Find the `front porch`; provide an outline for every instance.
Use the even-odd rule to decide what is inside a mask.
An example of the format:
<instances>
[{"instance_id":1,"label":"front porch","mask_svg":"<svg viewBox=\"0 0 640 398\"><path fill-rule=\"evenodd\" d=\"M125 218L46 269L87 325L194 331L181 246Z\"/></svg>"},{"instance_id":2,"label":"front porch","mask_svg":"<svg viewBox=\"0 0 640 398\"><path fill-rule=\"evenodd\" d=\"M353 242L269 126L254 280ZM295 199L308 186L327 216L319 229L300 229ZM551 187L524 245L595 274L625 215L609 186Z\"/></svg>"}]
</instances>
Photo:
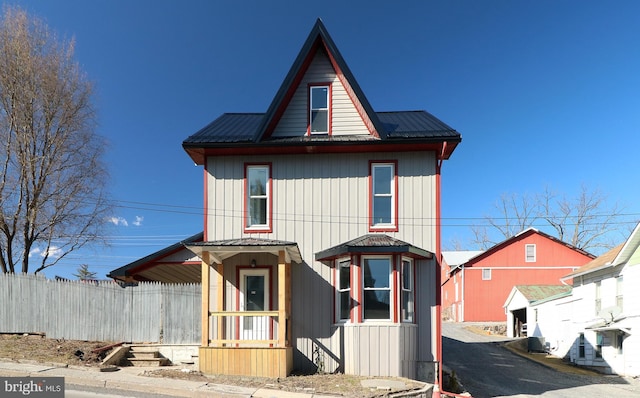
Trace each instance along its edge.
<instances>
[{"instance_id":1,"label":"front porch","mask_svg":"<svg viewBox=\"0 0 640 398\"><path fill-rule=\"evenodd\" d=\"M199 370L206 374L223 374L277 378L289 376L293 367L293 348L291 342L291 262L302 262L296 243L257 239L242 239L229 241L207 242L186 246L202 259L202 339L199 351ZM258 258L259 266L254 257Z\"/></svg>"}]
</instances>

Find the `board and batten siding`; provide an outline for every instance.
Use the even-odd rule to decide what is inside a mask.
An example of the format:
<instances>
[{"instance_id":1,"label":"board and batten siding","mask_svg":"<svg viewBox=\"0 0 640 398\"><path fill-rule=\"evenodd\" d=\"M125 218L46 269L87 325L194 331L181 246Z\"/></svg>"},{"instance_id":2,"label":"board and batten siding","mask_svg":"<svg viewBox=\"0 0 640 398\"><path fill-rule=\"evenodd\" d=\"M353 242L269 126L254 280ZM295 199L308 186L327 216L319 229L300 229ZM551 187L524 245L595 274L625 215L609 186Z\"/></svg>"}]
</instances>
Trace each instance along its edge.
<instances>
[{"instance_id":1,"label":"board and batten siding","mask_svg":"<svg viewBox=\"0 0 640 398\"><path fill-rule=\"evenodd\" d=\"M313 260L315 253L369 233L369 160L397 160L399 229L385 234L435 253L435 154L430 152L390 152L365 154L321 154L237 157L210 157L207 161L207 241L249 237L283 240L297 242L304 264L292 264L292 330L294 341L294 369L310 369L318 359L322 360L326 371L333 371L340 366L341 338L333 324L334 293L331 267ZM273 211L272 233L244 234L244 171L245 163L271 163ZM419 327L418 345L415 349L416 360L426 362L433 361L435 325L431 325L435 302L435 261L416 261L416 280L419 286L427 287L416 292L417 311L416 316ZM389 358L379 358L388 362Z\"/></svg>"},{"instance_id":2,"label":"board and batten siding","mask_svg":"<svg viewBox=\"0 0 640 398\"><path fill-rule=\"evenodd\" d=\"M351 98L337 76L329 59L324 51L318 51L296 90L288 106L272 134L274 137L297 136L306 134L308 125L308 85L314 83L331 83L331 90L332 94L331 103L332 135L367 135L369 132Z\"/></svg>"}]
</instances>

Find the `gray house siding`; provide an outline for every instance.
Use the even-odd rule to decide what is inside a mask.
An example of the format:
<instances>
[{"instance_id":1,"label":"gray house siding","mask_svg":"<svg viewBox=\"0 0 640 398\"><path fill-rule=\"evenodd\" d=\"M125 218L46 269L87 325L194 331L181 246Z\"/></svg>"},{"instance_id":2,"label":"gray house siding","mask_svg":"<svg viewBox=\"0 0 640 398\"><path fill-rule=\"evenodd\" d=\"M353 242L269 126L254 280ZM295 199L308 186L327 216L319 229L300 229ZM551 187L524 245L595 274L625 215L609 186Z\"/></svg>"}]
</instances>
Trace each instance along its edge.
<instances>
[{"instance_id":1,"label":"gray house siding","mask_svg":"<svg viewBox=\"0 0 640 398\"><path fill-rule=\"evenodd\" d=\"M371 347L402 347L407 353L406 362L395 364L394 368L410 367L411 361L432 362L435 343L431 318L435 301L435 264L433 260L416 262L416 286L426 286L428 290L416 292L416 317L421 335L416 337L412 347L409 342L413 328L387 322L376 322L374 329L387 331L374 336L370 330L360 327L344 331L334 326L333 311L334 296L331 267L313 260L315 253L368 233L369 179L369 160L397 160L399 231L386 234L435 253L435 241L433 223L435 219L435 154L422 152L403 152L401 153L288 155L244 157L209 157L207 161L206 193L208 198L206 225L208 241L239 238L248 236L297 242L301 252L304 264L292 264L292 330L294 341L294 368L309 369L321 363L326 371L333 371L344 365L344 348L352 343L342 342L343 334ZM273 210L272 233L244 233L244 191L243 184L245 163L271 163ZM390 357L382 350L380 356L373 359L378 370L390 362ZM234 267L224 264L228 288L235 277ZM231 289L227 289L227 308L235 299ZM238 259L238 263L249 259ZM360 326L374 324L368 322Z\"/></svg>"}]
</instances>

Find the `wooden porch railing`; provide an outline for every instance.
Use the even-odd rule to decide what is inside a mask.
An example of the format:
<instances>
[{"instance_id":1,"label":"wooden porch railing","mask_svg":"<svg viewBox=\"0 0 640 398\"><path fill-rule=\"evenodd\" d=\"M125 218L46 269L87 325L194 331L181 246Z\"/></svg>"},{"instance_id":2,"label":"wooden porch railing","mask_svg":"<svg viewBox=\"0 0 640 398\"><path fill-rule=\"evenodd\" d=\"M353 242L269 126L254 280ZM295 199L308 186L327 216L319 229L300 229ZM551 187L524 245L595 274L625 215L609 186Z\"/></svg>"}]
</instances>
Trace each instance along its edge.
<instances>
[{"instance_id":1,"label":"wooden porch railing","mask_svg":"<svg viewBox=\"0 0 640 398\"><path fill-rule=\"evenodd\" d=\"M220 311L216 312L209 312L209 322L211 334L209 341L209 347L286 347L289 345L287 327L287 320L284 314L279 311Z\"/></svg>"}]
</instances>

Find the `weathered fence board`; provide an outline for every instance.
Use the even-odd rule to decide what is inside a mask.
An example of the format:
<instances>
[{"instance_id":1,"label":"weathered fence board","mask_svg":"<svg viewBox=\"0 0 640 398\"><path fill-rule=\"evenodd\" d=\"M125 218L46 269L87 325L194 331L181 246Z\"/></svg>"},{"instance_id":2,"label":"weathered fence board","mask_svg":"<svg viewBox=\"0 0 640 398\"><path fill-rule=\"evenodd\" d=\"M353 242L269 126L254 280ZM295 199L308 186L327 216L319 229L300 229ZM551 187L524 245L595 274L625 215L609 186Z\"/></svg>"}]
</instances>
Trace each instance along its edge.
<instances>
[{"instance_id":1,"label":"weathered fence board","mask_svg":"<svg viewBox=\"0 0 640 398\"><path fill-rule=\"evenodd\" d=\"M41 276L18 274L0 274L0 333L45 333L47 337L80 340L143 342L171 344L199 344L201 329L201 284L176 284L142 283L137 286L124 288L115 283L107 282L94 283L90 282L49 280Z\"/></svg>"}]
</instances>

